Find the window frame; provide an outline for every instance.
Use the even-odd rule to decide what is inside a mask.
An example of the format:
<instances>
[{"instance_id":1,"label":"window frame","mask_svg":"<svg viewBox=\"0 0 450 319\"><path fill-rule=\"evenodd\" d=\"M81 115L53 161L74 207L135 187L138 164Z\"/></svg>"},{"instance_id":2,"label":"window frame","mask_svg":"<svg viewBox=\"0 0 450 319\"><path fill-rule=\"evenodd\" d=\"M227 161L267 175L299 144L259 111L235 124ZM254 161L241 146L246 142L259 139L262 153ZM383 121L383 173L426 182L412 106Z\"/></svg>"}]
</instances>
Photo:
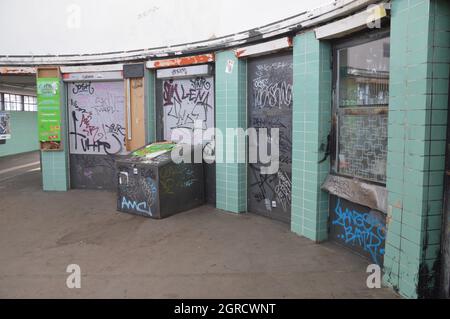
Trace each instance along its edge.
<instances>
[{"instance_id":1,"label":"window frame","mask_svg":"<svg viewBox=\"0 0 450 319\"><path fill-rule=\"evenodd\" d=\"M23 111L28 112L37 112L37 98L36 96L28 95L23 95ZM31 105L34 108L32 109L26 109L26 105L27 106L30 108ZM30 97L33 101L33 103L29 103L29 102ZM24 102L27 100L28 102Z\"/></svg>"},{"instance_id":2,"label":"window frame","mask_svg":"<svg viewBox=\"0 0 450 319\"><path fill-rule=\"evenodd\" d=\"M386 187L386 182L377 181L339 172L338 164L339 140L339 120L342 115L359 115L364 116L384 114L388 115L389 105L389 100L387 105L374 106L376 105L349 107L339 107L339 79L338 74L339 70L338 51L385 38L390 36L390 29L387 27L381 29L368 31L367 29L359 33L346 38L336 40L332 45L332 104L331 106L332 116L330 136L330 172L332 175L355 179L365 183Z\"/></svg>"},{"instance_id":3,"label":"window frame","mask_svg":"<svg viewBox=\"0 0 450 319\"><path fill-rule=\"evenodd\" d=\"M4 102L3 100L4 110L7 111L14 112L18 112L23 111L24 106L23 103L23 96L19 94L5 92L4 91L3 96ZM6 95L8 95L8 101L6 101ZM14 108L11 108L11 104L14 104ZM11 100L11 97L14 97L14 101ZM19 100L18 102L17 98L18 96ZM8 103L8 107L7 109L7 105Z\"/></svg>"},{"instance_id":4,"label":"window frame","mask_svg":"<svg viewBox=\"0 0 450 319\"><path fill-rule=\"evenodd\" d=\"M37 103L37 97L33 95L18 94L14 93L6 92L0 92L0 111L17 112L38 112ZM10 99L11 96L14 96L14 101L12 102ZM7 102L5 98L6 94L9 97ZM11 108L11 103L15 103L14 104L14 108ZM29 103L30 97L34 103ZM18 96L19 100L16 100ZM6 107L8 103L8 108ZM24 101L27 100L27 103Z\"/></svg>"}]
</instances>

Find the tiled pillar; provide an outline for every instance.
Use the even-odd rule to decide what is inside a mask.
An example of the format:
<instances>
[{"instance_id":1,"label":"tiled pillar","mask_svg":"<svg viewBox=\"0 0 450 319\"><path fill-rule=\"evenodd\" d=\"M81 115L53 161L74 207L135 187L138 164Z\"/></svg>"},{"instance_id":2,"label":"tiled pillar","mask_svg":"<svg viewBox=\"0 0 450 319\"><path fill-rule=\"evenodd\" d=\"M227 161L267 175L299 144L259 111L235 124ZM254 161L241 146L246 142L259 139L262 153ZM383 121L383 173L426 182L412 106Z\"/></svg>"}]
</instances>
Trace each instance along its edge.
<instances>
[{"instance_id":1,"label":"tiled pillar","mask_svg":"<svg viewBox=\"0 0 450 319\"><path fill-rule=\"evenodd\" d=\"M386 248L384 263L384 281L398 290L402 295L409 298L426 297L433 295L437 287L437 277L443 203L443 187L445 160L450 51L449 37L450 27L450 2L443 0L397 0L392 2L391 19L390 86L388 139L387 182L388 196L388 226Z\"/></svg>"},{"instance_id":2,"label":"tiled pillar","mask_svg":"<svg viewBox=\"0 0 450 319\"><path fill-rule=\"evenodd\" d=\"M61 110L61 131L63 151L41 151L41 161L42 175L43 191L67 191L69 188L69 164L68 160L69 148L67 132L67 122L66 101L64 84L61 80L60 86Z\"/></svg>"},{"instance_id":3,"label":"tiled pillar","mask_svg":"<svg viewBox=\"0 0 450 319\"><path fill-rule=\"evenodd\" d=\"M156 118L155 120L156 114L155 110L156 104L156 97L155 86L156 82L155 75L155 70L150 70L146 68L144 69L145 97L145 101L144 99L146 122L145 120L146 126L146 143L151 143L155 142L156 136Z\"/></svg>"},{"instance_id":4,"label":"tiled pillar","mask_svg":"<svg viewBox=\"0 0 450 319\"><path fill-rule=\"evenodd\" d=\"M224 159L222 163L216 162L216 204L217 208L231 212L237 213L246 211L247 203L247 167L246 163L238 163L237 159L245 156L246 149L245 144L245 138L236 138L233 143L232 133L229 129L247 129L246 90L246 62L242 60L238 60L233 51L226 51L217 53L216 58L215 72L216 82L216 128L223 134L223 139L216 138L216 157ZM234 161L226 160L234 157Z\"/></svg>"},{"instance_id":5,"label":"tiled pillar","mask_svg":"<svg viewBox=\"0 0 450 319\"><path fill-rule=\"evenodd\" d=\"M329 43L317 40L313 31L297 35L294 39L294 54L293 130L292 177L292 215L291 228L293 232L318 242L327 239L328 194L319 189L329 172L330 163L328 159L319 164L323 158L326 147L327 137L330 131L331 115L332 78L331 63L331 48Z\"/></svg>"}]
</instances>

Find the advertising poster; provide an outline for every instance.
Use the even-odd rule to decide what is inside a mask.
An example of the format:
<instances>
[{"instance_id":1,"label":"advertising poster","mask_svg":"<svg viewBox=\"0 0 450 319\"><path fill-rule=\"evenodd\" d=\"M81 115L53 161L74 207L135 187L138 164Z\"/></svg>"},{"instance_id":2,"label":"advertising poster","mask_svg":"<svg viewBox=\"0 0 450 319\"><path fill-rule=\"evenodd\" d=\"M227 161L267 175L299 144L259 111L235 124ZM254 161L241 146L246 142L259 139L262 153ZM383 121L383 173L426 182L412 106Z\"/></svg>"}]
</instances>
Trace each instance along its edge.
<instances>
[{"instance_id":1,"label":"advertising poster","mask_svg":"<svg viewBox=\"0 0 450 319\"><path fill-rule=\"evenodd\" d=\"M10 118L10 114L4 112L0 112L0 140L10 139L11 137Z\"/></svg>"},{"instance_id":2,"label":"advertising poster","mask_svg":"<svg viewBox=\"0 0 450 319\"><path fill-rule=\"evenodd\" d=\"M57 78L37 78L37 92L38 114L38 127L39 141L44 142L61 141L61 122L60 99L60 80Z\"/></svg>"}]
</instances>

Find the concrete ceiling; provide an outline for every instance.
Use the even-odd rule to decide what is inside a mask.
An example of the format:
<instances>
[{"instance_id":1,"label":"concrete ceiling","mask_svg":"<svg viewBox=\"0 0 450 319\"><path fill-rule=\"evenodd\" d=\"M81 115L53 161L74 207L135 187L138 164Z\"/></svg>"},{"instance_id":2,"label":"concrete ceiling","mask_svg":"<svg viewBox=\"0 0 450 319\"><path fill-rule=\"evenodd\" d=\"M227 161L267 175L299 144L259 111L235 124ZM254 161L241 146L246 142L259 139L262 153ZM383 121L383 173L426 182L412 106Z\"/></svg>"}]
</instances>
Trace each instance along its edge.
<instances>
[{"instance_id":1,"label":"concrete ceiling","mask_svg":"<svg viewBox=\"0 0 450 319\"><path fill-rule=\"evenodd\" d=\"M28 94L35 95L36 87L36 79L35 75L0 75L0 91L2 92L22 94Z\"/></svg>"}]
</instances>

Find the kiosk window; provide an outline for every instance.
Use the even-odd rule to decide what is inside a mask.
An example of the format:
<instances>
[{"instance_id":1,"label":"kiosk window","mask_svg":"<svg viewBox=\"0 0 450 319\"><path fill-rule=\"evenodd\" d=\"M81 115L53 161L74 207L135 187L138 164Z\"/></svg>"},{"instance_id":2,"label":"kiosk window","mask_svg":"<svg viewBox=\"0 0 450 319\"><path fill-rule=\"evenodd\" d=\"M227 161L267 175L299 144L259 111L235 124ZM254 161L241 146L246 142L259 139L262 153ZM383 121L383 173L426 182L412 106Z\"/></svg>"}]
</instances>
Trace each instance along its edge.
<instances>
[{"instance_id":1,"label":"kiosk window","mask_svg":"<svg viewBox=\"0 0 450 319\"><path fill-rule=\"evenodd\" d=\"M341 48L336 50L336 98L334 107L337 121L336 128L336 155L334 169L338 174L359 178L385 184L386 178L387 144L387 122L389 87L389 36L360 44Z\"/></svg>"}]
</instances>

